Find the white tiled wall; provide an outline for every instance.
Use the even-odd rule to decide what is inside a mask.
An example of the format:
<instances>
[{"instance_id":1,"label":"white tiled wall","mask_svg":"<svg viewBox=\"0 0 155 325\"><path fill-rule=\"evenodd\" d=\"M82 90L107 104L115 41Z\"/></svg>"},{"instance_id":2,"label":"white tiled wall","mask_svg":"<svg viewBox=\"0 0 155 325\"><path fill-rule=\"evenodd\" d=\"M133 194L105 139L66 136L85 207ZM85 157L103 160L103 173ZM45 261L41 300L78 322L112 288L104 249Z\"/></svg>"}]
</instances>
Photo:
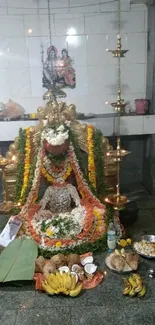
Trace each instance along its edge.
<instances>
[{"instance_id":1,"label":"white tiled wall","mask_svg":"<svg viewBox=\"0 0 155 325\"><path fill-rule=\"evenodd\" d=\"M107 0L51 0L51 15L52 41L59 51L64 47L68 47L69 55L73 58L76 71L76 88L72 90L67 90L67 102L76 104L77 111L88 113L110 113L114 111L111 106L104 103L116 100L117 86L117 60L112 58L112 55L106 52L107 48L115 48L116 44L117 28L118 24L117 1ZM27 112L35 112L39 105L43 105L42 95L47 90L42 88L42 80L41 43L44 44L45 53L49 44L48 31L48 23L47 0L0 0L0 101L6 102L10 98L23 105ZM124 99L130 102L130 107L134 110L134 98L145 97L146 79L147 43L147 9L145 5L130 5L130 0L121 0L121 32L123 48L130 50L121 62L122 90ZM68 30L73 27L76 35L68 35Z\"/></svg>"}]
</instances>

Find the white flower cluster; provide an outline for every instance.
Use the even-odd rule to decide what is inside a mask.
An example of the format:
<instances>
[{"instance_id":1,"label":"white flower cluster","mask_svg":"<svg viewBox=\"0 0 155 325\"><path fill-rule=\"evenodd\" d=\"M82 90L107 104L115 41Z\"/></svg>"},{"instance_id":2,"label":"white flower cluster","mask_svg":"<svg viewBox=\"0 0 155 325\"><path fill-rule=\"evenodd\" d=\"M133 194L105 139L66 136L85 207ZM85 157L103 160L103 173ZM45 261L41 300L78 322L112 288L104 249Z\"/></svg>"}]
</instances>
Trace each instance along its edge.
<instances>
[{"instance_id":1,"label":"white flower cluster","mask_svg":"<svg viewBox=\"0 0 155 325\"><path fill-rule=\"evenodd\" d=\"M56 216L61 220L61 227L63 227L63 220L70 220L73 225L74 226L70 228L72 229L67 230L64 224L64 230L66 234L66 238L71 238L69 237L75 236L81 232L83 228L86 215L86 211L84 207L80 205L72 210L71 212L60 213ZM41 226L43 221L46 223L44 224L48 224L50 220L50 211L44 211L43 213L42 209L39 213L36 213L32 221L32 224L34 228L37 232L42 234L42 236L46 236L46 234L41 232ZM50 229L53 233L53 235L51 237L57 238L57 233L59 233L59 225L56 226L50 225L48 229ZM51 218L52 220L52 216L51 214Z\"/></svg>"},{"instance_id":2,"label":"white flower cluster","mask_svg":"<svg viewBox=\"0 0 155 325\"><path fill-rule=\"evenodd\" d=\"M43 131L42 136L42 140L46 139L49 144L54 146L61 145L69 138L69 131L64 129L66 128L63 126L65 125L61 125L55 130L51 128L51 129L49 128Z\"/></svg>"}]
</instances>

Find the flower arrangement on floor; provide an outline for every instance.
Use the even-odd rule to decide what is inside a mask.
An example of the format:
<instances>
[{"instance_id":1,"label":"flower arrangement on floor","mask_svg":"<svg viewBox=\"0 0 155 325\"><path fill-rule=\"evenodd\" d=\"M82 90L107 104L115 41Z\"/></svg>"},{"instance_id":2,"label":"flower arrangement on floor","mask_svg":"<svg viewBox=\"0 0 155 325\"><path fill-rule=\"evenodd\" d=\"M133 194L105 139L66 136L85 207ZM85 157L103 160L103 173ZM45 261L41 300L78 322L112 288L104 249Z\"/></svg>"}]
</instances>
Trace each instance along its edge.
<instances>
[{"instance_id":1,"label":"flower arrangement on floor","mask_svg":"<svg viewBox=\"0 0 155 325\"><path fill-rule=\"evenodd\" d=\"M83 253L87 251L95 251L101 248L106 248L106 230L109 220L113 218L113 213L101 203L100 198L103 194L105 190L103 171L104 162L101 141L101 132L94 129L93 125L87 127L87 142L88 152L87 171L84 167L83 156L75 135L69 125L64 123L64 124L48 126L41 132L40 137L39 145L34 155L31 154L33 137L30 136L30 129L20 130L19 139L19 149L22 155L22 160L19 164L19 175L17 175L18 181L16 185L16 199L21 205L21 210L19 215L23 222L23 230L26 235L34 239L39 245L41 252L47 256L59 251L67 253L72 252ZM48 187L41 201L37 202L39 188L42 176L47 183ZM77 186L77 191L74 186L67 184L68 178L74 176Z\"/></svg>"}]
</instances>

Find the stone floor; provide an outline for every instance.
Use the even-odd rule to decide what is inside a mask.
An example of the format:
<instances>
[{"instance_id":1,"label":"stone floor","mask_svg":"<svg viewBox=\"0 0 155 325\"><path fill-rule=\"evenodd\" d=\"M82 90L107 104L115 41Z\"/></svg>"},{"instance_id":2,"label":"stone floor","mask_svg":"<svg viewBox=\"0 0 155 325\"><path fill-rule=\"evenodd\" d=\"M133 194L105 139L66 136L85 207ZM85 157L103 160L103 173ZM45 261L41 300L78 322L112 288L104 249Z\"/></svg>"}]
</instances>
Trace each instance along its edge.
<instances>
[{"instance_id":1,"label":"stone floor","mask_svg":"<svg viewBox=\"0 0 155 325\"><path fill-rule=\"evenodd\" d=\"M22 287L4 286L0 286L0 324L7 325L33 325L50 325L54 323L56 325L140 325L155 325L155 279L148 278L148 270L155 267L155 261L142 258L139 272L142 276L147 286L147 295L141 299L136 297L131 298L122 296L122 289L123 289L121 276L108 271L107 275L100 286L95 289L85 291L78 298L58 297L49 297L45 294L34 292L32 284L28 284ZM141 233L146 233L155 234L155 201L151 198L139 203L139 209L138 217L133 224L129 225L127 230L129 234L133 235ZM97 264L98 263L100 270L105 270L104 260L106 253L95 256ZM2 228L5 225L6 219L1 217L0 222Z\"/></svg>"}]
</instances>

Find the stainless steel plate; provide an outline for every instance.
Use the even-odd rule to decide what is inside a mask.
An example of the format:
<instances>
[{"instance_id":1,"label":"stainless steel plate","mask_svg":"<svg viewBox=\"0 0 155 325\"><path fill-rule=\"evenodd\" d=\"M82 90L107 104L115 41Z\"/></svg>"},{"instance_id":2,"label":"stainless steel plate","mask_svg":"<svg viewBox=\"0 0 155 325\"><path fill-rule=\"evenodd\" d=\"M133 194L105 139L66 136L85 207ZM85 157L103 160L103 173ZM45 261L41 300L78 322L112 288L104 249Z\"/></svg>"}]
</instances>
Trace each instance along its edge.
<instances>
[{"instance_id":1,"label":"stainless steel plate","mask_svg":"<svg viewBox=\"0 0 155 325\"><path fill-rule=\"evenodd\" d=\"M144 257L151 259L155 258L155 254L153 257L153 255L151 256L143 254L134 247L135 242L139 242L143 240L145 240L151 243L152 242L154 242L155 244L155 235L144 235L137 237L133 242L133 243L132 247L135 252Z\"/></svg>"},{"instance_id":2,"label":"stainless steel plate","mask_svg":"<svg viewBox=\"0 0 155 325\"><path fill-rule=\"evenodd\" d=\"M110 258L110 254L108 255L107 256L105 260L105 264L108 268L110 270L113 272L121 275L126 274L133 272L133 270L129 267L130 266L126 264L126 265L122 271L118 271L114 269L111 265Z\"/></svg>"}]
</instances>

